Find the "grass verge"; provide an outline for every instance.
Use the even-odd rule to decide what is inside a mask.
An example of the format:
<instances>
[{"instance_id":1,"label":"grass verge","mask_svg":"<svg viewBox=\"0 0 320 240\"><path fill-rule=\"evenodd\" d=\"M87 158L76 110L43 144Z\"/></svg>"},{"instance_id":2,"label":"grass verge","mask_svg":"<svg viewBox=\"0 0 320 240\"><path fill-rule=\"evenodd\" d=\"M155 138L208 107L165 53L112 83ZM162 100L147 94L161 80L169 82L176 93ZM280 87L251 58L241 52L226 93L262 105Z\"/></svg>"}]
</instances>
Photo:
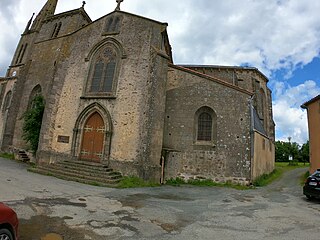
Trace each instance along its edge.
<instances>
[{"instance_id":1,"label":"grass verge","mask_svg":"<svg viewBox=\"0 0 320 240\"><path fill-rule=\"evenodd\" d=\"M184 180L180 178L176 178L174 179L170 179L166 181L166 185L176 186L185 185L190 185L202 187L214 187L212 186L219 187L228 187L240 190L246 190L251 188L251 187L243 185L238 184L234 184L230 182L222 183L218 183L213 181L209 179L199 180L192 180L184 181Z\"/></svg>"},{"instance_id":2,"label":"grass verge","mask_svg":"<svg viewBox=\"0 0 320 240\"><path fill-rule=\"evenodd\" d=\"M283 173L283 170L279 168L275 168L270 174L264 174L257 178L253 183L254 186L260 187L265 186L269 184L275 180L281 177Z\"/></svg>"},{"instance_id":3,"label":"grass verge","mask_svg":"<svg viewBox=\"0 0 320 240\"><path fill-rule=\"evenodd\" d=\"M307 167L310 165L309 164L294 162L293 163L289 162L276 162L274 171L269 174L264 174L257 178L253 183L254 186L256 186L260 187L265 186L280 178L286 171L289 171L298 168Z\"/></svg>"},{"instance_id":4,"label":"grass verge","mask_svg":"<svg viewBox=\"0 0 320 240\"><path fill-rule=\"evenodd\" d=\"M160 184L152 182L146 181L140 178L132 176L128 177L123 177L123 179L118 183L117 187L120 188L130 188L147 187L155 187L160 186Z\"/></svg>"},{"instance_id":5,"label":"grass verge","mask_svg":"<svg viewBox=\"0 0 320 240\"><path fill-rule=\"evenodd\" d=\"M300 176L300 184L303 185L304 185L304 184L306 180L310 175L310 172L308 171L306 172Z\"/></svg>"},{"instance_id":6,"label":"grass verge","mask_svg":"<svg viewBox=\"0 0 320 240\"><path fill-rule=\"evenodd\" d=\"M8 159L14 159L14 154L8 153L0 153L0 157Z\"/></svg>"}]
</instances>

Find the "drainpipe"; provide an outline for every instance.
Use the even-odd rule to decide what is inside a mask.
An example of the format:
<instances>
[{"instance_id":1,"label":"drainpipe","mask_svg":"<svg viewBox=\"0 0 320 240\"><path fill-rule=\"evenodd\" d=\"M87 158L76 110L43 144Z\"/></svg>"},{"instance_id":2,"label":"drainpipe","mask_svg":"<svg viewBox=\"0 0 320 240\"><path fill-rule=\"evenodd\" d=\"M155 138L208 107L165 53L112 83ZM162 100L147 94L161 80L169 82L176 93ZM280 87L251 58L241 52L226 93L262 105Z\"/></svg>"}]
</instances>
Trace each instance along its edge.
<instances>
[{"instance_id":1,"label":"drainpipe","mask_svg":"<svg viewBox=\"0 0 320 240\"><path fill-rule=\"evenodd\" d=\"M160 183L163 184L164 182L164 178L165 164L165 160L164 156L161 156L161 179Z\"/></svg>"},{"instance_id":2,"label":"drainpipe","mask_svg":"<svg viewBox=\"0 0 320 240\"><path fill-rule=\"evenodd\" d=\"M250 150L251 168L251 183L253 182L254 164L254 124L253 107L253 99L255 95L254 93L250 98L249 102L250 112L250 118L251 116L250 125L250 137L251 143Z\"/></svg>"}]
</instances>

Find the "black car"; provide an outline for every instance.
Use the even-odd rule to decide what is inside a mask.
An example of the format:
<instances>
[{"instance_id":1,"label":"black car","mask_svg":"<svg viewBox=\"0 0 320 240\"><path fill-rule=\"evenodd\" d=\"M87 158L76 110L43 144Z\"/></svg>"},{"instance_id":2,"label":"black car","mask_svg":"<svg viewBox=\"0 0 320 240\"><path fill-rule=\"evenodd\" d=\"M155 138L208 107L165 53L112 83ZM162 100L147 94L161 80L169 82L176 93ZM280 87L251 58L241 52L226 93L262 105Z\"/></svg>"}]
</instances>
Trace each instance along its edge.
<instances>
[{"instance_id":1,"label":"black car","mask_svg":"<svg viewBox=\"0 0 320 240\"><path fill-rule=\"evenodd\" d=\"M303 193L308 199L315 198L320 198L320 169L317 169L313 174L308 177L303 188Z\"/></svg>"}]
</instances>

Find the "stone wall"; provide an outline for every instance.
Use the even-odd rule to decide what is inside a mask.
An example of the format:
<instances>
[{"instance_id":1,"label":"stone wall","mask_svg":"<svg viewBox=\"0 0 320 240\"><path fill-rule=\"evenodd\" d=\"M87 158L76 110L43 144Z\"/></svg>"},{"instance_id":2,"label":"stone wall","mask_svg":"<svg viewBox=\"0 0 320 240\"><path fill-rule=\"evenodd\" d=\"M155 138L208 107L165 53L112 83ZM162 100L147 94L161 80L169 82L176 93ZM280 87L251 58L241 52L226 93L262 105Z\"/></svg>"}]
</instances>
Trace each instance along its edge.
<instances>
[{"instance_id":1,"label":"stone wall","mask_svg":"<svg viewBox=\"0 0 320 240\"><path fill-rule=\"evenodd\" d=\"M112 132L110 154L106 160L113 168L128 175L138 173L142 178L160 180L160 169L159 162L161 157L165 95L167 64L168 60L160 48L162 39L161 32L165 29L166 25L151 21L128 14L120 14L122 21L120 32L116 34L109 34L105 32L105 27L110 17L120 13L114 13L98 20L72 35L67 37L38 43L34 53L39 56L34 62L32 73L42 79L44 74L51 76L49 88L44 90L46 101L46 107L43 122L38 156L41 161L58 158L49 156L50 152L54 156L61 154L74 154L73 158L79 156L79 146L72 150L75 141L81 146L81 139L74 139L74 130L78 118L85 109L96 103L104 109L111 116ZM96 98L87 96L85 90L90 67L90 55L93 49L106 42L118 44L121 52L120 66L116 93L115 97L106 97ZM56 141L60 135L69 137L69 142L63 143ZM29 86L28 92L34 86L35 82ZM29 81L33 83L32 76L28 76ZM44 66L39 69L37 65ZM52 56L47 58L47 54Z\"/></svg>"},{"instance_id":2,"label":"stone wall","mask_svg":"<svg viewBox=\"0 0 320 240\"><path fill-rule=\"evenodd\" d=\"M230 178L241 179L242 182L250 179L250 166L251 168L250 151L251 142L250 133L250 116L249 105L250 93L236 88L237 87L216 81L213 79L205 79L196 75L175 67L170 67L168 77L164 139L164 148L170 150L166 155L166 179L181 176L199 178L209 178L218 181L225 181ZM217 116L217 140L208 144L204 144L195 140L195 112L204 105L214 110Z\"/></svg>"},{"instance_id":3,"label":"stone wall","mask_svg":"<svg viewBox=\"0 0 320 240\"><path fill-rule=\"evenodd\" d=\"M275 147L273 141L268 138L265 136L257 132L254 132L254 151L252 175L252 180L256 180L255 179L263 174L267 174L272 172L274 170L275 162Z\"/></svg>"}]
</instances>

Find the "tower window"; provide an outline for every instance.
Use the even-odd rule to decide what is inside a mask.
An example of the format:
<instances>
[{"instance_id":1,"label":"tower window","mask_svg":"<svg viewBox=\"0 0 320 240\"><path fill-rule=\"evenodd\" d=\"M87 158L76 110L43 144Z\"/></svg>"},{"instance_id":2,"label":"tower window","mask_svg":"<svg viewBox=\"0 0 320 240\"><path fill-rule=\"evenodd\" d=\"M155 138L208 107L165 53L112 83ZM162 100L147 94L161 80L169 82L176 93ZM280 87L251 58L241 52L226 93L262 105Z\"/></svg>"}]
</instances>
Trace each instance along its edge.
<instances>
[{"instance_id":1,"label":"tower window","mask_svg":"<svg viewBox=\"0 0 320 240\"><path fill-rule=\"evenodd\" d=\"M60 22L58 23L56 23L54 27L53 31L51 35L51 38L56 38L58 35L61 29L62 23Z\"/></svg>"},{"instance_id":2,"label":"tower window","mask_svg":"<svg viewBox=\"0 0 320 240\"><path fill-rule=\"evenodd\" d=\"M15 64L19 64L22 63L23 59L24 56L27 48L28 44L22 44L19 51L18 55L16 59Z\"/></svg>"}]
</instances>

